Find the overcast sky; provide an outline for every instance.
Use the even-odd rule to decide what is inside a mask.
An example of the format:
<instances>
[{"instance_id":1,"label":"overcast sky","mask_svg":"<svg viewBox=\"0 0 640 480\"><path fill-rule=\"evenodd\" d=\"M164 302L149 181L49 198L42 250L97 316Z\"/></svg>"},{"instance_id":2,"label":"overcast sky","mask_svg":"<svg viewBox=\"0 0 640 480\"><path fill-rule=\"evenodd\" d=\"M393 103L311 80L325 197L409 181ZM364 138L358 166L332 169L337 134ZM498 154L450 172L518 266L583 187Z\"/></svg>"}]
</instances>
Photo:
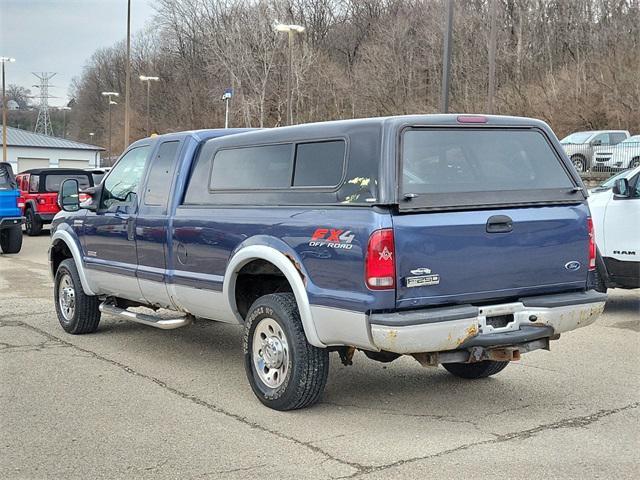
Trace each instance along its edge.
<instances>
[{"instance_id":1,"label":"overcast sky","mask_svg":"<svg viewBox=\"0 0 640 480\"><path fill-rule=\"evenodd\" d=\"M17 84L31 89L32 93L38 92L31 86L39 81L30 72L58 72L50 82L57 87L50 89L50 94L61 98L49 100L51 105L61 105L68 101L68 90L72 78L81 74L83 65L97 48L111 45L126 37L126 22L127 0L0 0L0 56L16 57L16 62L6 65L6 84ZM132 33L140 30L155 13L149 0L132 0L131 17Z\"/></svg>"}]
</instances>

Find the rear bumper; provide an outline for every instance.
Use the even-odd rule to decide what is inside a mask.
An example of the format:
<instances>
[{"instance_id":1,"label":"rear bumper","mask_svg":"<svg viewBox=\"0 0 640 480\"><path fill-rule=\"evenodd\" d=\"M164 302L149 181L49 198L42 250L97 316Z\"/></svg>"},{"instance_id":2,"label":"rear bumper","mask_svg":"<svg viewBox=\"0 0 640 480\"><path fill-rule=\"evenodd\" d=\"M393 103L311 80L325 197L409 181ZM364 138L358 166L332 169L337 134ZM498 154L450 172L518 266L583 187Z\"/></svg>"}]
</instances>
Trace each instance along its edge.
<instances>
[{"instance_id":1,"label":"rear bumper","mask_svg":"<svg viewBox=\"0 0 640 480\"><path fill-rule=\"evenodd\" d=\"M11 228L16 226L17 225L22 225L24 222L24 217L19 216L17 217L8 217L0 218L0 229Z\"/></svg>"},{"instance_id":2,"label":"rear bumper","mask_svg":"<svg viewBox=\"0 0 640 480\"><path fill-rule=\"evenodd\" d=\"M371 315L369 319L372 343L381 350L404 354L451 351L476 347L495 347L515 345L555 336L593 323L603 311L606 299L606 294L591 291L522 298L516 302L478 307L470 305ZM502 319L506 325L492 321L497 317Z\"/></svg>"}]
</instances>

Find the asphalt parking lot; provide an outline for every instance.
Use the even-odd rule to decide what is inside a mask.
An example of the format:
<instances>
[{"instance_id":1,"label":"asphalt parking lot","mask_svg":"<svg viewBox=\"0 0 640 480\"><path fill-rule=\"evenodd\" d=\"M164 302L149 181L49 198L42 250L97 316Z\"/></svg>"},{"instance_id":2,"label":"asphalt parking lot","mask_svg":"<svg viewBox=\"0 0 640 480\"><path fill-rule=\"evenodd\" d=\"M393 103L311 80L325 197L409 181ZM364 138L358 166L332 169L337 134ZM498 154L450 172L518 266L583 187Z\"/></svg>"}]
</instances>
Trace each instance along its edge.
<instances>
[{"instance_id":1,"label":"asphalt parking lot","mask_svg":"<svg viewBox=\"0 0 640 480\"><path fill-rule=\"evenodd\" d=\"M47 234L37 238L25 237L21 254L0 256L0 479L64 478L365 478L636 478L640 473L640 372L640 291L612 291L604 314L593 326L566 334L550 350L530 353L495 377L476 381L459 380L440 369L426 369L406 357L389 364L375 363L357 353L352 367L344 367L333 357L328 385L321 404L310 409L282 414L263 407L250 390L242 366L240 327L203 321L175 331L160 331L105 315L96 334L72 337L59 328L54 309L46 256L49 238Z\"/></svg>"}]
</instances>

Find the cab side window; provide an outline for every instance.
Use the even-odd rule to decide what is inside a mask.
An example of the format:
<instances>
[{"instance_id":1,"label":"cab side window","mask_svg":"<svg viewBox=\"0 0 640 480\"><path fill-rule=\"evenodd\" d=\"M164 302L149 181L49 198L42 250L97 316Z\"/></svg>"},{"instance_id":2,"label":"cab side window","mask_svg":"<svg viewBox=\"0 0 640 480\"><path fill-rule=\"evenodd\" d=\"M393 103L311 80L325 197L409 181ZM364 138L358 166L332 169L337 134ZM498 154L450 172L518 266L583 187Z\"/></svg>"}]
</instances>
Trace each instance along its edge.
<instances>
[{"instance_id":1,"label":"cab side window","mask_svg":"<svg viewBox=\"0 0 640 480\"><path fill-rule=\"evenodd\" d=\"M146 161L150 150L150 146L142 146L130 150L120 159L104 181L100 204L100 209L108 209L114 206L120 206L127 207L135 205L137 201L138 187L141 181Z\"/></svg>"},{"instance_id":2,"label":"cab side window","mask_svg":"<svg viewBox=\"0 0 640 480\"><path fill-rule=\"evenodd\" d=\"M598 135L591 141L592 145L597 146L601 146L599 145L605 146L610 145L610 141L609 134L607 133L603 133Z\"/></svg>"}]
</instances>

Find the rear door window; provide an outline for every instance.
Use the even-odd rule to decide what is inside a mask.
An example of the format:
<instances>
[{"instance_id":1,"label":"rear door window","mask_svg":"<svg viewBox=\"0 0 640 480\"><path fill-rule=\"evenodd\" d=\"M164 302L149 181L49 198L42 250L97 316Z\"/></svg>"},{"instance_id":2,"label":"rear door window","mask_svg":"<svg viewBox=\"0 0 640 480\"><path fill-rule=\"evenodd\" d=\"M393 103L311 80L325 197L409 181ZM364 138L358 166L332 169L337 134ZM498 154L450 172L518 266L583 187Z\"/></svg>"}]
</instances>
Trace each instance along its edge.
<instances>
[{"instance_id":1,"label":"rear door window","mask_svg":"<svg viewBox=\"0 0 640 480\"><path fill-rule=\"evenodd\" d=\"M78 185L80 189L89 188L91 185L89 175L83 174L76 175L70 174L71 175L57 174L47 174L44 179L45 183L45 191L52 193L58 192L62 183L67 179L74 179L78 181Z\"/></svg>"},{"instance_id":2,"label":"rear door window","mask_svg":"<svg viewBox=\"0 0 640 480\"><path fill-rule=\"evenodd\" d=\"M616 145L621 142L625 140L627 138L625 134L623 133L611 133L610 136L611 145Z\"/></svg>"},{"instance_id":3,"label":"rear door window","mask_svg":"<svg viewBox=\"0 0 640 480\"><path fill-rule=\"evenodd\" d=\"M144 200L145 205L156 206L162 206L166 208L170 189L174 173L180 141L163 142L159 148L157 153L151 164Z\"/></svg>"}]
</instances>

